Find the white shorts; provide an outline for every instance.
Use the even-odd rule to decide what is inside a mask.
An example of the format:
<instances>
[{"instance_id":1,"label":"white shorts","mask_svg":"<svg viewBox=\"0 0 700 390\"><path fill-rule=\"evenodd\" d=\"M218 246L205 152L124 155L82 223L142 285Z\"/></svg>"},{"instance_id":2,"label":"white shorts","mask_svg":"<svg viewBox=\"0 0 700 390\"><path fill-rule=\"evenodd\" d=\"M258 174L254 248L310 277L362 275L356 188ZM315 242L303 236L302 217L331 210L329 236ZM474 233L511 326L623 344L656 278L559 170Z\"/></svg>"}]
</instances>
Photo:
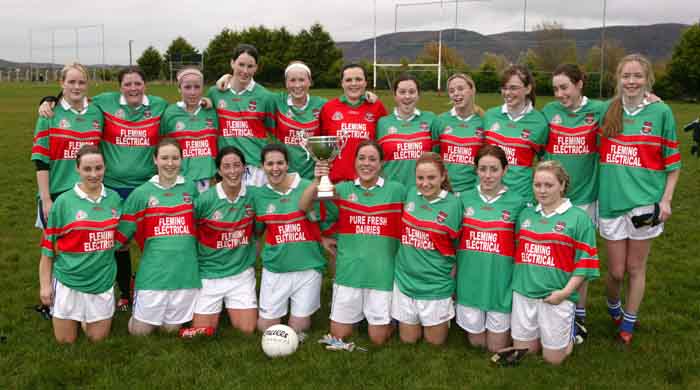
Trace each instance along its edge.
<instances>
[{"instance_id":1,"label":"white shorts","mask_svg":"<svg viewBox=\"0 0 700 390\"><path fill-rule=\"evenodd\" d=\"M288 303L291 299L291 315L297 317L309 317L320 308L320 293L322 281L322 274L315 270L310 270L282 273L276 273L263 269L261 280L259 307L259 317L265 319L277 319L287 315L289 307Z\"/></svg>"},{"instance_id":2,"label":"white shorts","mask_svg":"<svg viewBox=\"0 0 700 390\"><path fill-rule=\"evenodd\" d=\"M388 325L391 321L390 309L391 311L392 292L365 288L356 288L335 284L334 283L330 319L335 322L345 324L354 324L366 318L369 325Z\"/></svg>"},{"instance_id":3,"label":"white shorts","mask_svg":"<svg viewBox=\"0 0 700 390\"><path fill-rule=\"evenodd\" d=\"M599 218L599 228L600 234L604 239L613 241L626 239L637 240L642 240L651 239L659 236L663 231L664 223L654 226L643 226L639 228L635 228L630 217L654 212L654 205L648 206L641 206L633 209L624 215L614 218Z\"/></svg>"},{"instance_id":4,"label":"white shorts","mask_svg":"<svg viewBox=\"0 0 700 390\"><path fill-rule=\"evenodd\" d=\"M511 325L511 335L514 340L526 342L534 340L539 338L543 347L552 350L560 350L565 348L573 341L574 333L574 324L575 304L569 300L565 300L558 305L545 304L543 299L532 299L524 296L514 291L513 295Z\"/></svg>"},{"instance_id":5,"label":"white shorts","mask_svg":"<svg viewBox=\"0 0 700 390\"><path fill-rule=\"evenodd\" d=\"M459 326L466 331L473 334L479 334L487 331L494 333L502 333L507 332L510 328L511 317L510 313L504 313L492 311L485 311L472 307L457 304L456 309L456 321Z\"/></svg>"},{"instance_id":6,"label":"white shorts","mask_svg":"<svg viewBox=\"0 0 700 390\"><path fill-rule=\"evenodd\" d=\"M177 325L192 321L194 308L199 289L178 289L176 290L136 290L134 295L133 316L136 320L149 324L157 326L166 325Z\"/></svg>"},{"instance_id":7,"label":"white shorts","mask_svg":"<svg viewBox=\"0 0 700 390\"><path fill-rule=\"evenodd\" d=\"M97 294L93 294L81 292L66 286L53 277L53 283L54 293L51 311L52 316L59 319L72 320L80 322L92 323L113 318L115 307L114 291L113 287L103 293Z\"/></svg>"},{"instance_id":8,"label":"white shorts","mask_svg":"<svg viewBox=\"0 0 700 390\"><path fill-rule=\"evenodd\" d=\"M454 305L451 297L433 300L426 300L414 299L401 292L395 282L392 297L392 307L391 314L393 318L400 322L412 325L433 326L441 324L451 320L455 315Z\"/></svg>"},{"instance_id":9,"label":"white shorts","mask_svg":"<svg viewBox=\"0 0 700 390\"><path fill-rule=\"evenodd\" d=\"M211 181L210 177L209 179L205 179L195 180L194 182L196 185L197 189L200 194L206 191L210 188Z\"/></svg>"},{"instance_id":10,"label":"white shorts","mask_svg":"<svg viewBox=\"0 0 700 390\"><path fill-rule=\"evenodd\" d=\"M263 187L267 182L267 178L262 168L252 165L246 165L245 182L246 186Z\"/></svg>"},{"instance_id":11,"label":"white shorts","mask_svg":"<svg viewBox=\"0 0 700 390\"><path fill-rule=\"evenodd\" d=\"M577 207L581 209L587 213L591 219L591 220L595 226L598 226L598 220L599 222L598 213L598 203L599 202L595 201L590 203L582 205L578 205Z\"/></svg>"},{"instance_id":12,"label":"white shorts","mask_svg":"<svg viewBox=\"0 0 700 390\"><path fill-rule=\"evenodd\" d=\"M202 279L202 288L196 300L194 311L197 314L217 314L221 312L224 303L227 309L257 309L257 304L255 271L252 266L239 274L217 279Z\"/></svg>"}]
</instances>

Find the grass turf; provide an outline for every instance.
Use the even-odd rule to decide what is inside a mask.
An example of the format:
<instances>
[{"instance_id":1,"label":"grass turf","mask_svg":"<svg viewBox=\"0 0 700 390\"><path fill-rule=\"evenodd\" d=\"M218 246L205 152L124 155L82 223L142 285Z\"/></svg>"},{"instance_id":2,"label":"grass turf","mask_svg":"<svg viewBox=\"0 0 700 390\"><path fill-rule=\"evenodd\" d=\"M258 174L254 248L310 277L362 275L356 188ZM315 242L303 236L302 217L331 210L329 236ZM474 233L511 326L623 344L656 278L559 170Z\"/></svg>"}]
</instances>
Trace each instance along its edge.
<instances>
[{"instance_id":1,"label":"grass turf","mask_svg":"<svg viewBox=\"0 0 700 390\"><path fill-rule=\"evenodd\" d=\"M131 389L190 388L214 389L227 388L332 388L336 389L381 388L437 389L444 388L700 388L700 359L697 353L700 344L696 339L700 317L700 294L696 275L700 274L700 264L698 255L700 188L698 159L690 155L691 135L679 132L683 159L683 168L673 204L673 216L662 236L654 242L648 265L647 293L640 312L641 325L630 348L622 348L613 341L614 332L606 312L602 281L594 281L590 286L587 326L591 335L560 368L550 367L539 358L527 357L518 368L497 369L488 362L488 354L468 346L462 332L453 324L447 344L441 348L423 344L403 345L395 338L384 348L371 347L365 333L356 335L353 340L371 350L367 353L328 352L314 342L327 332L330 301L330 280L324 282L322 309L313 317L314 325L308 342L288 359L268 360L260 350L259 335L247 337L232 330L224 320L218 336L212 339L183 340L167 335L140 338L130 337L126 331L127 313L116 313L110 338L99 344L89 343L83 335L75 345L63 346L55 344L50 323L26 307L38 303L38 230L32 227L35 216L35 173L29 158L37 104L41 96L56 93L57 86L0 83L0 155L2 159L0 217L0 337L0 388L127 388ZM679 127L700 115L700 105L671 102ZM419 103L419 108L440 113L449 109L448 98L425 92ZM150 85L148 92L175 101L178 92L174 86ZM478 104L485 108L500 104L499 95L486 94L478 96ZM115 87L111 83L91 87L92 95ZM329 98L338 95L340 90L322 90L313 92ZM380 95L388 107L394 106L391 97L384 91ZM605 250L601 247L601 275L605 275ZM538 107L552 99L539 98Z\"/></svg>"}]
</instances>

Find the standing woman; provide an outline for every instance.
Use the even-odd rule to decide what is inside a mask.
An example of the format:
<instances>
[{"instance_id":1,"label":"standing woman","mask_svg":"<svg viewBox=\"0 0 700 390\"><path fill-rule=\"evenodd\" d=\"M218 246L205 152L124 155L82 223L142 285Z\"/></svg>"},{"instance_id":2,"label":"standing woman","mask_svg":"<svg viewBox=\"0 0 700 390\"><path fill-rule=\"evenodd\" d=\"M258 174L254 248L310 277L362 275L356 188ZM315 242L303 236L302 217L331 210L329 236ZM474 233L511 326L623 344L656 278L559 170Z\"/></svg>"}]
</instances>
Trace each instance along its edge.
<instances>
[{"instance_id":1,"label":"standing woman","mask_svg":"<svg viewBox=\"0 0 700 390\"><path fill-rule=\"evenodd\" d=\"M198 272L193 203L198 194L195 184L180 175L182 153L178 142L171 138L162 138L155 149L153 159L158 173L147 182L136 188L126 200L117 235L120 244L124 245L133 237L141 249L142 253L136 278L133 314L129 321L129 332L134 335L147 335L159 327L169 332L178 330L181 324L191 321L195 302L201 283Z\"/></svg>"},{"instance_id":2,"label":"standing woman","mask_svg":"<svg viewBox=\"0 0 700 390\"><path fill-rule=\"evenodd\" d=\"M51 311L55 338L60 343L72 343L76 340L80 324L85 323L84 331L91 341L99 341L108 337L115 308L113 285L116 273L114 258L114 240L122 204L120 197L113 191L105 188L102 181L106 167L101 152L96 145L82 145L75 158L79 182L59 197L51 208L42 244L42 252L39 269L40 283L40 297L43 305L51 306Z\"/></svg>"},{"instance_id":3,"label":"standing woman","mask_svg":"<svg viewBox=\"0 0 700 390\"><path fill-rule=\"evenodd\" d=\"M510 345L510 320L512 308L512 297L511 280L514 266L515 232L515 224L525 204L521 196L504 185L502 180L507 170L507 157L502 149L493 145L485 145L476 153L475 162L480 185L460 195L464 210L461 235L457 253L457 324L466 331L470 344L495 352Z\"/></svg>"},{"instance_id":4,"label":"standing woman","mask_svg":"<svg viewBox=\"0 0 700 390\"><path fill-rule=\"evenodd\" d=\"M515 255L515 265L512 284L513 292L511 324L511 332L515 348L527 348L530 354L541 350L545 361L552 364L561 364L573 350L573 333L575 306L578 299L578 289L583 281L599 277L594 225L586 212L574 206L565 196L569 182L569 176L558 161L546 161L538 164L534 173L533 190L538 203L536 207L529 207L521 212L518 222L517 247Z\"/></svg>"},{"instance_id":5,"label":"standing woman","mask_svg":"<svg viewBox=\"0 0 700 390\"><path fill-rule=\"evenodd\" d=\"M509 168L504 179L504 184L528 201L533 200L532 185L532 167L536 157L543 149L547 141L548 125L544 116L534 108L536 98L535 91L535 81L530 71L523 65L512 65L504 71L501 81L501 93L504 99L504 105L489 109L484 116L485 142L489 144L497 145L505 151L508 158Z\"/></svg>"},{"instance_id":6,"label":"standing woman","mask_svg":"<svg viewBox=\"0 0 700 390\"><path fill-rule=\"evenodd\" d=\"M447 338L450 321L455 315L452 297L455 289L454 268L456 263L454 241L458 237L462 218L462 202L450 192L451 188L446 168L438 154L431 152L426 152L416 162L415 179L417 186L409 189L404 204L402 223L401 244L398 251L392 300L392 317L399 321L399 330L401 341L408 343L416 343L422 336L429 344L443 344Z\"/></svg>"},{"instance_id":7,"label":"standing woman","mask_svg":"<svg viewBox=\"0 0 700 390\"><path fill-rule=\"evenodd\" d=\"M326 211L324 234L334 236L326 246L336 257L336 268L330 317L330 333L335 337L343 339L351 336L354 324L366 319L368 323L368 334L373 343L380 345L386 342L392 333L391 318L391 300L394 281L395 259L401 236L401 219L405 188L401 183L387 180L380 176L382 165L382 149L374 140L365 140L358 145L355 166L358 178L354 181L345 181L335 185L337 199L324 203ZM312 198L322 175L328 170L320 161L316 169L316 179L307 189L304 195L307 200Z\"/></svg>"},{"instance_id":8,"label":"standing woman","mask_svg":"<svg viewBox=\"0 0 700 390\"><path fill-rule=\"evenodd\" d=\"M307 137L320 135L320 123L319 118L322 106L326 103L326 99L316 96L310 96L309 92L312 82L311 71L307 65L300 61L292 61L285 70L285 84L288 92L273 94L273 112L275 123L273 134L274 139L278 142L286 145L289 153L290 161L290 171L299 173L303 179L313 179L314 171L314 160L307 157L305 150L301 146L302 134Z\"/></svg>"},{"instance_id":9,"label":"standing woman","mask_svg":"<svg viewBox=\"0 0 700 390\"><path fill-rule=\"evenodd\" d=\"M181 172L187 179L195 182L200 193L208 189L216 171L214 160L217 150L217 129L218 123L215 109L202 107L202 99L204 78L202 73L195 67L187 67L177 72L177 80L182 100L168 106L161 122L161 135L174 138L179 143L183 153Z\"/></svg>"},{"instance_id":10,"label":"standing woman","mask_svg":"<svg viewBox=\"0 0 700 390\"><path fill-rule=\"evenodd\" d=\"M152 157L155 147L158 142L161 117L167 106L167 102L158 96L146 95L145 73L139 67L126 67L118 73L119 92L105 92L94 97L92 102L103 111L105 124L103 136L99 145L104 155L105 164L111 168L105 172L104 184L118 193L124 201L136 187L148 181L156 172ZM115 252L117 264L117 282L120 292L120 298L116 307L122 311L128 310L131 300L131 283L132 273L131 260L127 245ZM50 103L44 103L40 108L40 115L53 116Z\"/></svg>"},{"instance_id":11,"label":"standing woman","mask_svg":"<svg viewBox=\"0 0 700 390\"><path fill-rule=\"evenodd\" d=\"M472 190L477 183L477 177L474 160L484 140L483 135L483 110L475 104L476 88L473 80L469 75L458 73L449 77L447 81L448 95L453 105L451 110L440 115L440 124L437 134L437 139L440 154L447 167L450 180L456 195L467 191Z\"/></svg>"},{"instance_id":12,"label":"standing woman","mask_svg":"<svg viewBox=\"0 0 700 390\"><path fill-rule=\"evenodd\" d=\"M44 228L53 203L60 194L72 188L80 177L76 169L76 156L81 147L86 144L98 145L102 135L103 127L102 113L96 105L89 104L87 96L88 84L88 72L80 63L65 65L61 72L60 81L62 96L53 116L49 117L39 116L35 129L31 158L35 165L39 199L38 206L37 227Z\"/></svg>"},{"instance_id":13,"label":"standing woman","mask_svg":"<svg viewBox=\"0 0 700 390\"><path fill-rule=\"evenodd\" d=\"M264 184L265 175L261 168L260 153L262 149L267 143L267 138L273 127L271 94L261 85L255 82L253 78L257 69L259 56L257 49L253 46L248 44L240 44L234 49L230 63L232 71L232 76L228 81L224 91L220 91L216 86L210 88L208 95L216 109L219 120L219 130L218 147L233 146L244 152L247 163L245 181L246 185L260 186Z\"/></svg>"},{"instance_id":14,"label":"standing woman","mask_svg":"<svg viewBox=\"0 0 700 390\"><path fill-rule=\"evenodd\" d=\"M408 73L402 73L393 84L393 90L396 106L393 113L380 119L377 126L377 141L382 148L385 157L384 172L389 179L404 183L409 187L415 185L416 162L424 152L430 152L433 148L433 140L437 138L439 127L436 115L431 112L421 111L415 107L419 99L420 88L416 77Z\"/></svg>"},{"instance_id":15,"label":"standing woman","mask_svg":"<svg viewBox=\"0 0 700 390\"><path fill-rule=\"evenodd\" d=\"M256 192L254 204L258 232L266 229L265 242L262 254L263 270L260 289L258 330L262 332L272 325L280 323L282 318L290 311L288 325L298 332L306 331L311 326L311 316L320 306L320 291L325 260L321 252L320 237L320 229L317 223L319 209L308 212L300 208L300 199L310 182L296 173L288 174L288 153L286 147L280 144L268 144L262 150L260 156L268 183Z\"/></svg>"},{"instance_id":16,"label":"standing woman","mask_svg":"<svg viewBox=\"0 0 700 390\"><path fill-rule=\"evenodd\" d=\"M676 126L672 110L664 103L650 104L645 95L653 87L654 75L650 62L642 55L632 54L623 58L618 65L616 73L617 79L616 95L611 101L603 122L600 151L600 186L599 197L600 235L606 239L608 256L607 299L608 310L613 320L619 327L619 337L626 345L631 342L635 324L645 289L646 264L653 239L662 233L664 224L672 214L671 203L680 172L681 160L676 134ZM623 312L620 298L622 285L626 272L629 276L627 299Z\"/></svg>"},{"instance_id":17,"label":"standing woman","mask_svg":"<svg viewBox=\"0 0 700 390\"><path fill-rule=\"evenodd\" d=\"M356 176L354 160L359 143L368 139L372 140L376 139L376 128L378 119L388 114L382 102L378 99L372 102L367 99L367 76L364 68L357 64L348 64L341 69L341 86L343 90L343 95L326 103L320 111L321 135L332 136L337 136L344 132L348 139L346 144L339 157L335 159L329 176L334 183L346 180L355 180Z\"/></svg>"},{"instance_id":18,"label":"standing woman","mask_svg":"<svg viewBox=\"0 0 700 390\"><path fill-rule=\"evenodd\" d=\"M192 326L218 328L219 314L224 304L232 326L249 335L255 331L257 316L257 304L255 270L256 250L254 232L253 187L246 187L243 181L245 170L245 158L242 152L231 146L226 146L220 150L216 158L217 175L218 183L200 196L196 204L199 273L202 279L202 288L196 302Z\"/></svg>"}]
</instances>

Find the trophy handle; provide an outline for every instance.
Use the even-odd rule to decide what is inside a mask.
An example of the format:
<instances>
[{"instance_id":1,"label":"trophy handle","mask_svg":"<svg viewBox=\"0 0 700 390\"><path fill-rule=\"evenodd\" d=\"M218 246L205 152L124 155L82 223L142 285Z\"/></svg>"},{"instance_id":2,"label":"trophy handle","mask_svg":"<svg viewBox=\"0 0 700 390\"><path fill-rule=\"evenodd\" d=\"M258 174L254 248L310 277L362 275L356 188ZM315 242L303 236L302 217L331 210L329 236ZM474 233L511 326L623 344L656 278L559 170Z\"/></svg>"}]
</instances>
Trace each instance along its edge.
<instances>
[{"instance_id":1,"label":"trophy handle","mask_svg":"<svg viewBox=\"0 0 700 390\"><path fill-rule=\"evenodd\" d=\"M305 130L301 130L299 136L300 140L299 145L303 148L306 153L306 161L309 161L311 157L308 148L308 137Z\"/></svg>"},{"instance_id":2,"label":"trophy handle","mask_svg":"<svg viewBox=\"0 0 700 390\"><path fill-rule=\"evenodd\" d=\"M337 133L338 154L337 158L340 159L342 158L342 152L349 138L349 133L348 131L344 129L340 129Z\"/></svg>"}]
</instances>

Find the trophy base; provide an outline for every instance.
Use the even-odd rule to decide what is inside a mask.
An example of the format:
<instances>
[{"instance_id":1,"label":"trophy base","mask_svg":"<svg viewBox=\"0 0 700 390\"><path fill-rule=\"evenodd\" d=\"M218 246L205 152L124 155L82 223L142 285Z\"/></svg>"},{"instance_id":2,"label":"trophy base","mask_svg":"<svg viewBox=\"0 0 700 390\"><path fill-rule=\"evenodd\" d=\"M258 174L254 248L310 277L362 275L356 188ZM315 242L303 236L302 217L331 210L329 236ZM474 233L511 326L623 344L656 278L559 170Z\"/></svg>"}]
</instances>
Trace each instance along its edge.
<instances>
[{"instance_id":1,"label":"trophy base","mask_svg":"<svg viewBox=\"0 0 700 390\"><path fill-rule=\"evenodd\" d=\"M329 199L334 198L335 195L333 190L329 190L331 191L318 191L317 194L317 198L320 199Z\"/></svg>"}]
</instances>

